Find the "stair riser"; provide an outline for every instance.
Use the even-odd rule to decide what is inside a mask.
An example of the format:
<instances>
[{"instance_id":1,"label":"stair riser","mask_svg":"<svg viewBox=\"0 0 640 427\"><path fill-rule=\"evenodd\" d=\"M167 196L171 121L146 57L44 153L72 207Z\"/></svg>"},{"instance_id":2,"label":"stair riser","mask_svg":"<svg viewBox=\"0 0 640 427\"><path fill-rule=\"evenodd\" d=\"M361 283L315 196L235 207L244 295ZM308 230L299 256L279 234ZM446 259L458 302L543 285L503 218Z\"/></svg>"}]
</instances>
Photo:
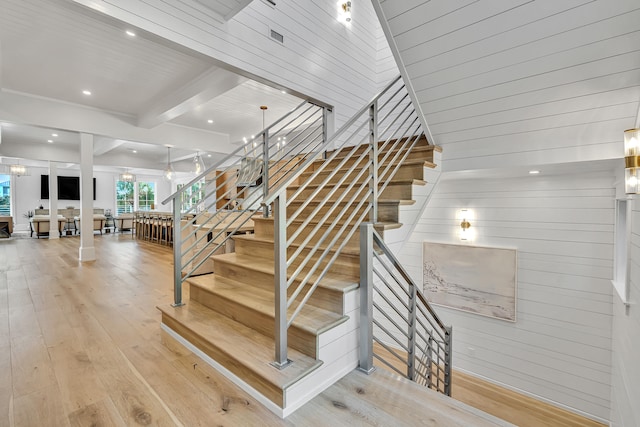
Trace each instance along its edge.
<instances>
[{"instance_id":1,"label":"stair riser","mask_svg":"<svg viewBox=\"0 0 640 427\"><path fill-rule=\"evenodd\" d=\"M274 273L267 273L259 271L247 269L245 266L214 260L214 270L217 276L232 279L247 285L269 290L273 290L275 285L275 277ZM326 309L342 315L343 305L343 293L322 287L318 287L311 296L308 303L313 306ZM297 286L304 277L302 276L291 285L287 291L289 296L293 293Z\"/></svg>"},{"instance_id":2,"label":"stair riser","mask_svg":"<svg viewBox=\"0 0 640 427\"><path fill-rule=\"evenodd\" d=\"M274 259L274 247L272 242L268 242L251 240L237 239L235 247L236 253L265 258L270 259ZM345 253L341 253L334 263L335 268L342 274L353 277L356 282L359 276L359 256ZM292 266L296 269L311 251L307 248L302 250L300 254L296 257ZM299 246L291 246L287 249L288 257L293 255ZM310 263L315 263L320 256L319 249L311 258ZM336 251L330 251L327 257L331 258Z\"/></svg>"},{"instance_id":3,"label":"stair riser","mask_svg":"<svg viewBox=\"0 0 640 427\"><path fill-rule=\"evenodd\" d=\"M424 179L424 166L421 164L411 164L409 165L402 165L393 177L393 178L398 180L405 179ZM350 183L354 181L361 183L368 179L368 172L364 172L362 176L355 178L359 175L360 169L359 169L347 174L346 171L340 171L330 178L327 184L324 185L337 183L346 175L345 183ZM308 182L311 184L321 185L332 171L323 170L315 177ZM308 172L306 172L301 175L301 182L306 182L312 174Z\"/></svg>"},{"instance_id":4,"label":"stair riser","mask_svg":"<svg viewBox=\"0 0 640 427\"><path fill-rule=\"evenodd\" d=\"M256 223L255 233L257 237L273 240L274 234L273 221L260 221L260 224ZM309 224L303 232L294 239L294 244L302 244L306 238L306 237L314 228L315 224ZM316 244L329 227L323 224L313 236L309 243ZM359 249L359 233L356 231L350 239L346 247L352 249ZM287 236L291 236L298 228L301 225L297 223L287 227ZM340 227L332 227L329 235L325 241L329 241L339 232ZM346 232L348 233L349 228ZM345 233L342 234L344 237Z\"/></svg>"},{"instance_id":5,"label":"stair riser","mask_svg":"<svg viewBox=\"0 0 640 427\"><path fill-rule=\"evenodd\" d=\"M422 137L418 139L415 145L416 148L420 147L425 148L432 151L435 147L429 144L426 138ZM369 144L362 144L357 150L356 152L359 153L369 148ZM336 150L341 153L347 153L351 151L352 147L346 147ZM385 151L389 150L391 146L395 144L396 140L395 139L388 142L385 147ZM387 141L380 141L378 144L379 149ZM403 144L407 140L403 138L399 145ZM327 156L330 156L334 151L329 151ZM412 143L414 138L411 138Z\"/></svg>"},{"instance_id":6,"label":"stair riser","mask_svg":"<svg viewBox=\"0 0 640 427\"><path fill-rule=\"evenodd\" d=\"M270 400L280 406L284 406L283 390L280 388L258 376L249 368L237 363L233 355L228 354L224 348L221 348L193 333L189 327L163 313L162 318L162 323L166 325L196 347L237 376L241 378Z\"/></svg>"},{"instance_id":7,"label":"stair riser","mask_svg":"<svg viewBox=\"0 0 640 427\"><path fill-rule=\"evenodd\" d=\"M378 204L378 221L389 222L398 222L399 214L398 204ZM344 209L344 205L341 204L331 212L332 205L323 205L311 219L313 223L319 222L327 212L331 211L328 219L331 222ZM364 206L356 210L357 204L353 203L353 207L349 207L341 217L340 221L346 221L355 210L356 212L351 221L357 220L366 209ZM298 214L297 218L301 219L305 219L310 217L318 205L309 204ZM294 202L287 209L287 215L289 216L296 212L302 205ZM368 220L368 214L363 220Z\"/></svg>"},{"instance_id":8,"label":"stair riser","mask_svg":"<svg viewBox=\"0 0 640 427\"><path fill-rule=\"evenodd\" d=\"M244 305L238 303L232 300L210 292L196 286L193 286L190 290L190 298L204 305L213 310L257 331L266 336L274 338L274 317L256 311ZM294 324L290 326L288 333L288 345L293 348L311 357L317 357L316 340L316 336L305 331L297 327Z\"/></svg>"},{"instance_id":9,"label":"stair riser","mask_svg":"<svg viewBox=\"0 0 640 427\"><path fill-rule=\"evenodd\" d=\"M412 184L389 184L379 196L381 199L406 200L412 200ZM346 187L341 187L331 196L332 198L347 193L347 200L356 193L358 188L352 188L348 191L346 191ZM302 199L306 199L310 197L317 188L314 187L310 188L306 188L301 191L299 197ZM329 194L334 187L322 187L314 197L324 198L328 194ZM295 193L296 189L289 189L287 192L287 198L291 197Z\"/></svg>"},{"instance_id":10,"label":"stair riser","mask_svg":"<svg viewBox=\"0 0 640 427\"><path fill-rule=\"evenodd\" d=\"M369 159L368 155L361 159L359 159L361 152L360 152L342 164L344 157L340 155L334 159L330 160L324 170L331 170L339 166L343 169L349 169L353 164L358 164L360 169L366 165ZM390 163L397 164L403 157L406 153L405 149L396 159L397 150L387 156L387 153L379 154L378 158L379 166L385 166ZM433 151L417 151L408 154L405 161L418 160L433 162ZM325 160L319 160L313 163L313 171L320 169ZM349 152L345 152L345 157Z\"/></svg>"}]
</instances>

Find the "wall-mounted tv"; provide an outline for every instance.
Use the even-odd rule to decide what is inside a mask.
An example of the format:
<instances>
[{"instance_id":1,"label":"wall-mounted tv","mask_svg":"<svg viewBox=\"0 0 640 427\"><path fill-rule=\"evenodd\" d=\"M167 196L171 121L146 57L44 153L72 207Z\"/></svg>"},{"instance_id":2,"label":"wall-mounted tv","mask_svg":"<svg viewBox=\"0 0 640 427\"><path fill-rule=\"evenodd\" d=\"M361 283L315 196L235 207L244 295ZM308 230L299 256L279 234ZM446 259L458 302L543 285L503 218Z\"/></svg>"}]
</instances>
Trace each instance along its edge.
<instances>
[{"instance_id":1,"label":"wall-mounted tv","mask_svg":"<svg viewBox=\"0 0 640 427\"><path fill-rule=\"evenodd\" d=\"M58 192L58 200L80 200L80 177L61 176L57 176ZM49 175L41 175L41 194L40 199L49 199ZM93 178L93 200L96 200L96 178Z\"/></svg>"}]
</instances>

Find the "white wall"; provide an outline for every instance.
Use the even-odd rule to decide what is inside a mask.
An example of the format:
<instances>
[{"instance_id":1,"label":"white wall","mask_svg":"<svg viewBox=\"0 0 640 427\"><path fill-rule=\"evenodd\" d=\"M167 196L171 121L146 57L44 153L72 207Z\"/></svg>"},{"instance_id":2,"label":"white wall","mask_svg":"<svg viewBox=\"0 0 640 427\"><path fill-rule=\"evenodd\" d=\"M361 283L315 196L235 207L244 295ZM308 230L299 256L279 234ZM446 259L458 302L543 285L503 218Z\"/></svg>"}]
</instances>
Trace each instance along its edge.
<instances>
[{"instance_id":1,"label":"white wall","mask_svg":"<svg viewBox=\"0 0 640 427\"><path fill-rule=\"evenodd\" d=\"M474 245L516 248L518 253L517 321L512 323L436 306L446 323L453 325L454 366L602 420L609 420L611 380L612 270L615 190L613 173L583 173L560 177L530 176L507 179L448 179L445 172L400 257L414 279L422 283L421 253L423 241L458 243L456 213L461 207L474 209L476 220L471 224L477 235ZM637 333L639 324L637 317L633 322Z\"/></svg>"},{"instance_id":2,"label":"white wall","mask_svg":"<svg viewBox=\"0 0 640 427\"><path fill-rule=\"evenodd\" d=\"M640 299L640 204L637 199L633 199L632 204L631 229L631 241L629 258L630 262L630 281L629 297L632 304L627 309L618 296L614 293L613 314L613 349L612 396L611 425L615 427L630 427L640 425L640 408L638 404L640 396L640 311L637 304Z\"/></svg>"}]
</instances>

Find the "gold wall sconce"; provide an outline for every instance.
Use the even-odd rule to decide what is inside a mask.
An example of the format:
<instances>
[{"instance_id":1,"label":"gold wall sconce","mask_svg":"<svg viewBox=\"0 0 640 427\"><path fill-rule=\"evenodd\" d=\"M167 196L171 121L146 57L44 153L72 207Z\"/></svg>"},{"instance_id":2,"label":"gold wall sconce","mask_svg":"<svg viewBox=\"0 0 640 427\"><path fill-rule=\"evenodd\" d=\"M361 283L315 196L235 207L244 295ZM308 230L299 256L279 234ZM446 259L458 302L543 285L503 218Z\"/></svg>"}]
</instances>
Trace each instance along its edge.
<instances>
[{"instance_id":1,"label":"gold wall sconce","mask_svg":"<svg viewBox=\"0 0 640 427\"><path fill-rule=\"evenodd\" d=\"M640 194L640 129L629 129L624 131L625 168L625 192L628 194Z\"/></svg>"},{"instance_id":2,"label":"gold wall sconce","mask_svg":"<svg viewBox=\"0 0 640 427\"><path fill-rule=\"evenodd\" d=\"M472 240L474 234L472 230L470 230L471 226L471 222L474 218L473 217L473 212L469 209L461 209L458 214L458 218L461 222L460 223L460 230L459 234L460 240L465 241Z\"/></svg>"}]
</instances>

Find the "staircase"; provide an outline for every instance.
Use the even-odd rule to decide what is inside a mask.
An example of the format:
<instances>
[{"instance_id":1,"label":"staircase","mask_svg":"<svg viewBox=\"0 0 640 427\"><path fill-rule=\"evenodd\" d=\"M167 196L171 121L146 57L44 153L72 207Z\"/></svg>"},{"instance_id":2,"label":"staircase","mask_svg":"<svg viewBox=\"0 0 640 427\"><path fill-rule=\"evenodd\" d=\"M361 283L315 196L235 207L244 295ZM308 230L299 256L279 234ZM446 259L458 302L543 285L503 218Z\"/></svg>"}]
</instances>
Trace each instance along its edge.
<instances>
[{"instance_id":1,"label":"staircase","mask_svg":"<svg viewBox=\"0 0 640 427\"><path fill-rule=\"evenodd\" d=\"M366 220L372 221L379 234L402 227L399 221L401 207L413 204L412 196L414 188L425 185L425 168L434 168L434 148L423 134L414 134L415 129L408 126L405 132L391 131L388 135L401 135L372 144L350 145L346 140L342 148L319 154L305 147L305 155L300 151L279 152L266 161L263 183L265 200L273 206L274 215L253 215L254 234L229 233L235 244L235 252L220 253L218 244L200 264L211 261L213 273L196 276L192 271L178 270L189 289L189 303L160 306L163 328L168 334L224 373L274 412L283 418L359 365L359 342L360 224ZM283 174L283 159L295 159L296 168L289 166ZM308 142L312 131L299 132L300 140ZM265 136L262 151L269 154L271 145ZM285 200L269 199L268 194L280 194ZM279 177L277 184L269 182L269 175ZM277 350L281 342L285 343L282 357ZM177 251L179 263L184 264L183 254ZM278 289L283 289L286 295L278 296ZM388 128L399 129L398 123ZM289 301L285 306L279 298ZM191 256L190 261L203 257Z\"/></svg>"}]
</instances>

